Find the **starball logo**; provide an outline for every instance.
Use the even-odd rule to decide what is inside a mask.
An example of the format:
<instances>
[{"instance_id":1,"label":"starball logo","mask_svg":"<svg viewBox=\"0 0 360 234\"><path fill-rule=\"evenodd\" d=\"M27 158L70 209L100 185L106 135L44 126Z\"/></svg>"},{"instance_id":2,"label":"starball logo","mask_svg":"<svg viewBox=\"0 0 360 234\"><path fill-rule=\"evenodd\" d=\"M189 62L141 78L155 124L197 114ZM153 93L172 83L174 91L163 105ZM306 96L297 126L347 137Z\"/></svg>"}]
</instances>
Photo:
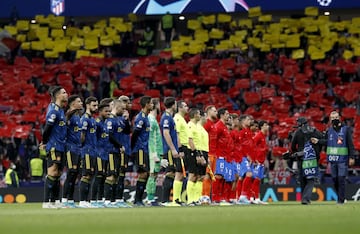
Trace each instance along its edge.
<instances>
[{"instance_id":1,"label":"starball logo","mask_svg":"<svg viewBox=\"0 0 360 234\"><path fill-rule=\"evenodd\" d=\"M321 6L329 6L332 2L332 0L317 0L318 4Z\"/></svg>"}]
</instances>

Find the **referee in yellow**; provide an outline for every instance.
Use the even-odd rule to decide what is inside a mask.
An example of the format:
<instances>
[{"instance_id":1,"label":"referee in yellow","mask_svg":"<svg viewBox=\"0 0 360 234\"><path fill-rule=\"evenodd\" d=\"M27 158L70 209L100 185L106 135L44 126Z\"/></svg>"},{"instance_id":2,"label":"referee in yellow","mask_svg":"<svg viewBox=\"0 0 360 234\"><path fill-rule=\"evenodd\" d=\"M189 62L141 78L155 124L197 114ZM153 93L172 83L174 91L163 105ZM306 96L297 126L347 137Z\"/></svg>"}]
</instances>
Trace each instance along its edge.
<instances>
[{"instance_id":1,"label":"referee in yellow","mask_svg":"<svg viewBox=\"0 0 360 234\"><path fill-rule=\"evenodd\" d=\"M178 142L180 158L181 158L181 162L183 166L183 172L175 172L175 176L173 186L173 202L174 202L182 206L186 204L181 200L181 196L184 176L186 176L186 167L184 161L184 155L186 159L187 158L186 156L189 152L188 148L189 144L188 127L187 123L185 119L185 116L188 112L188 106L185 101L181 100L177 102L178 106L178 111L175 115L174 118L176 130L179 137L178 138L180 142Z\"/></svg>"}]
</instances>

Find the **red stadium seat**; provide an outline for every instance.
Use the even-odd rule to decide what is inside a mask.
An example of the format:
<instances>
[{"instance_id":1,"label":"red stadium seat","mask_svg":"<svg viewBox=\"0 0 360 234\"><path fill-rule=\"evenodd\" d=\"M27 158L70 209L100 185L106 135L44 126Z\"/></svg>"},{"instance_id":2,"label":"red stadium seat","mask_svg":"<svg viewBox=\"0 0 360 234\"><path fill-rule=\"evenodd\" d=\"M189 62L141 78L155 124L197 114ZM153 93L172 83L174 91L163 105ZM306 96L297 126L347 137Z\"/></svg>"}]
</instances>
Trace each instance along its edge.
<instances>
[{"instance_id":1,"label":"red stadium seat","mask_svg":"<svg viewBox=\"0 0 360 234\"><path fill-rule=\"evenodd\" d=\"M357 112L356 108L346 107L341 110L341 114L344 119L351 119L356 117L356 112Z\"/></svg>"},{"instance_id":2,"label":"red stadium seat","mask_svg":"<svg viewBox=\"0 0 360 234\"><path fill-rule=\"evenodd\" d=\"M234 74L239 75L240 75L244 76L248 74L249 66L248 64L244 63L237 65L234 70Z\"/></svg>"},{"instance_id":3,"label":"red stadium seat","mask_svg":"<svg viewBox=\"0 0 360 234\"><path fill-rule=\"evenodd\" d=\"M151 96L149 97L155 98L159 98L160 96L160 90L154 89L148 89L150 90L146 90L144 93L144 95Z\"/></svg>"},{"instance_id":4,"label":"red stadium seat","mask_svg":"<svg viewBox=\"0 0 360 234\"><path fill-rule=\"evenodd\" d=\"M245 92L244 95L244 102L248 105L255 105L260 103L261 101L261 95L259 93L253 92Z\"/></svg>"},{"instance_id":5,"label":"red stadium seat","mask_svg":"<svg viewBox=\"0 0 360 234\"><path fill-rule=\"evenodd\" d=\"M246 89L250 88L250 79L248 78L243 78L241 79L237 79L236 78L234 87L236 87L238 89Z\"/></svg>"},{"instance_id":6,"label":"red stadium seat","mask_svg":"<svg viewBox=\"0 0 360 234\"><path fill-rule=\"evenodd\" d=\"M266 80L266 75L264 71L260 70L256 70L252 72L252 76L251 76L253 80L260 82L264 82L265 84Z\"/></svg>"},{"instance_id":7,"label":"red stadium seat","mask_svg":"<svg viewBox=\"0 0 360 234\"><path fill-rule=\"evenodd\" d=\"M159 57L163 59L168 60L172 58L172 52L170 51L162 51L159 53Z\"/></svg>"},{"instance_id":8,"label":"red stadium seat","mask_svg":"<svg viewBox=\"0 0 360 234\"><path fill-rule=\"evenodd\" d=\"M272 88L266 87L261 88L261 91L260 91L262 99L268 99L275 96L275 90Z\"/></svg>"},{"instance_id":9,"label":"red stadium seat","mask_svg":"<svg viewBox=\"0 0 360 234\"><path fill-rule=\"evenodd\" d=\"M282 82L281 76L279 75L272 74L268 76L268 83L271 84L275 85L280 86Z\"/></svg>"}]
</instances>

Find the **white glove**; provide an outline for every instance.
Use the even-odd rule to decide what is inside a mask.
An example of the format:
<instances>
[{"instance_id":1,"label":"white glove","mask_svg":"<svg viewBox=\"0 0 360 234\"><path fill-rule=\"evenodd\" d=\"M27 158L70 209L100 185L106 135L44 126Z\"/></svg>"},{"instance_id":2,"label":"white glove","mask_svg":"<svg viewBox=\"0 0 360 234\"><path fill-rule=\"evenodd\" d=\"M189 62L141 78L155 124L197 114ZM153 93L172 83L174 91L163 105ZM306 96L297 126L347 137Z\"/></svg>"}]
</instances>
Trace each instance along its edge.
<instances>
[{"instance_id":1,"label":"white glove","mask_svg":"<svg viewBox=\"0 0 360 234\"><path fill-rule=\"evenodd\" d=\"M167 159L161 159L160 164L161 167L166 168L168 167L169 163Z\"/></svg>"}]
</instances>

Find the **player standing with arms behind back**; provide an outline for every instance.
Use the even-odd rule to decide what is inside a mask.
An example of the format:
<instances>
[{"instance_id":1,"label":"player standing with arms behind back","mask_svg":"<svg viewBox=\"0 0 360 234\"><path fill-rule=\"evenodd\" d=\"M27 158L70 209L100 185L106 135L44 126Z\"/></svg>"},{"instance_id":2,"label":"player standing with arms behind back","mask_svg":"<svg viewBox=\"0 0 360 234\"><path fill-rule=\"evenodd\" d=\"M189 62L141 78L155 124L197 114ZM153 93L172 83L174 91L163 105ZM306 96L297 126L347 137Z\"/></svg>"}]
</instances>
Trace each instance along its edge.
<instances>
[{"instance_id":1,"label":"player standing with arms behind back","mask_svg":"<svg viewBox=\"0 0 360 234\"><path fill-rule=\"evenodd\" d=\"M133 132L131 138L131 143L132 153L135 160L135 164L137 167L138 178L136 186L136 191L134 204L137 206L144 206L144 203L142 201L144 192L149 174L149 145L148 147L149 139L150 124L147 117L149 113L153 108L153 104L151 102L151 97L147 96L143 96L140 100L141 110L135 118Z\"/></svg>"},{"instance_id":2,"label":"player standing with arms behind back","mask_svg":"<svg viewBox=\"0 0 360 234\"><path fill-rule=\"evenodd\" d=\"M47 157L47 174L45 182L44 195L44 202L42 206L44 208L57 208L55 201L59 199L60 187L60 176L63 168L66 139L66 120L64 112L64 108L68 100L68 95L64 88L58 86L50 88L51 102L49 105L46 116L46 122L42 138L44 140L40 144L40 149L46 149Z\"/></svg>"}]
</instances>

